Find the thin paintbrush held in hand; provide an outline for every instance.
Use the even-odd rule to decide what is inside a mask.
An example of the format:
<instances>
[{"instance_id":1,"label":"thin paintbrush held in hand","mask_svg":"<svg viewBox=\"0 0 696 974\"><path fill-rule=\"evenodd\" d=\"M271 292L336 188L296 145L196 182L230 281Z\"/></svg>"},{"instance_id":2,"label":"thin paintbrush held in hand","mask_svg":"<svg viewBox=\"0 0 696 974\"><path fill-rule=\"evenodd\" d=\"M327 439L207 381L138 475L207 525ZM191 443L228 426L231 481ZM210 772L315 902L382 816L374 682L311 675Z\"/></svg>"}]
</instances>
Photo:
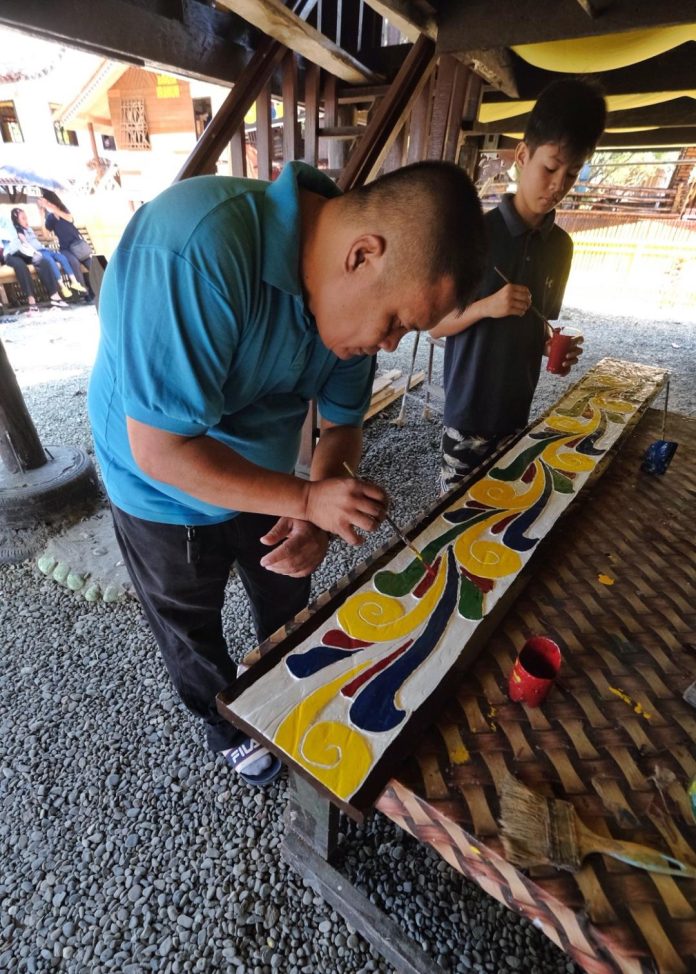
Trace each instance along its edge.
<instances>
[{"instance_id":1,"label":"thin paintbrush held in hand","mask_svg":"<svg viewBox=\"0 0 696 974\"><path fill-rule=\"evenodd\" d=\"M696 878L696 864L687 863L648 847L596 834L585 826L571 803L537 794L510 774L503 779L500 795L501 816L500 820L501 834L507 858L514 865L523 867L545 864L572 871L579 870L585 857L593 853L602 853L639 868L666 875Z\"/></svg>"}]
</instances>

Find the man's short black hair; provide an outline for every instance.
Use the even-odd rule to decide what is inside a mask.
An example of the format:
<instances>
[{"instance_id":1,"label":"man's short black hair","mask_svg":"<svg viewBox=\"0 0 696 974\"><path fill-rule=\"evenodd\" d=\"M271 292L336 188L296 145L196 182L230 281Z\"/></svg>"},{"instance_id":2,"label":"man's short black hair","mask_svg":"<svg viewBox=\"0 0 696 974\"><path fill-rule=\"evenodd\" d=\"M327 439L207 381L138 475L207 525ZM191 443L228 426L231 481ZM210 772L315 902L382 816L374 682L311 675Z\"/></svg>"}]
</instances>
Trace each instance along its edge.
<instances>
[{"instance_id":1,"label":"man's short black hair","mask_svg":"<svg viewBox=\"0 0 696 974\"><path fill-rule=\"evenodd\" d=\"M572 156L586 159L591 156L604 129L606 121L606 105L601 88L596 82L578 78L563 78L550 83L540 94L528 118L524 138L532 153L541 145L552 143L564 146Z\"/></svg>"},{"instance_id":2,"label":"man's short black hair","mask_svg":"<svg viewBox=\"0 0 696 974\"><path fill-rule=\"evenodd\" d=\"M464 170L452 163L436 161L424 161L397 169L347 193L345 199L349 206L378 217L380 222L391 229L399 251L399 270L410 277L432 283L447 275L454 281L457 308L462 311L472 299L483 275L487 246L481 205L473 183Z\"/></svg>"}]
</instances>

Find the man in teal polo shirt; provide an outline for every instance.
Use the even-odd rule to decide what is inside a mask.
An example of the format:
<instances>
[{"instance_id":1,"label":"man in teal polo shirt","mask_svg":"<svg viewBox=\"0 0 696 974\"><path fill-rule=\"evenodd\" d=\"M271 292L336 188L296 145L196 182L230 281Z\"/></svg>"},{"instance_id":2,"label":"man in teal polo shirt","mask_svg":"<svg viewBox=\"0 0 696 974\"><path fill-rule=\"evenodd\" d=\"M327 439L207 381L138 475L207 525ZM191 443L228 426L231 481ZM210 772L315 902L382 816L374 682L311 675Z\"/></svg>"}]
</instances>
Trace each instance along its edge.
<instances>
[{"instance_id":1,"label":"man in teal polo shirt","mask_svg":"<svg viewBox=\"0 0 696 974\"><path fill-rule=\"evenodd\" d=\"M275 183L210 176L179 182L135 213L106 271L100 296L101 342L90 385L88 402L97 455L111 503L117 537L130 575L181 701L207 723L207 743L250 783L263 784L277 775L279 762L217 715L215 694L236 679L222 632L221 609L230 568L235 564L250 599L257 636L262 640L307 605L311 572L323 560L331 532L353 545L363 543L358 530L373 531L385 514L387 498L379 486L346 477L343 463L357 466L361 450L361 422L370 400L375 352L394 349L406 331L428 329L454 309L464 307L481 274L483 233L480 206L470 181L459 168L438 162L407 167L343 196L329 178L301 163L290 163ZM302 424L312 398L316 398L323 423L308 482L294 476Z\"/></svg>"}]
</instances>

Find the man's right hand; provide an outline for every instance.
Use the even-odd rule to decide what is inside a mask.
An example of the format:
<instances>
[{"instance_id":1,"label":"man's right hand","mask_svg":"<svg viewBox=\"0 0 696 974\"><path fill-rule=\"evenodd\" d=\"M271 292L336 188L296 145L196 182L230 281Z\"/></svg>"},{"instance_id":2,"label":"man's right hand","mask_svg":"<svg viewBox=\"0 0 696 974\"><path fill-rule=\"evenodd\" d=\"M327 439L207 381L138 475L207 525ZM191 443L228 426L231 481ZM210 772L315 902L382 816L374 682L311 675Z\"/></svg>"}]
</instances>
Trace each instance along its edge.
<instances>
[{"instance_id":1,"label":"man's right hand","mask_svg":"<svg viewBox=\"0 0 696 974\"><path fill-rule=\"evenodd\" d=\"M510 316L517 316L522 317L529 309L531 305L531 294L528 288L522 285L506 284L505 286L485 299L487 303L486 311L487 317L498 318Z\"/></svg>"},{"instance_id":2,"label":"man's right hand","mask_svg":"<svg viewBox=\"0 0 696 974\"><path fill-rule=\"evenodd\" d=\"M338 535L350 545L361 545L364 541L356 528L369 532L375 530L384 519L388 503L387 496L382 488L370 482L354 478L335 478L331 477L307 484L307 497L304 518L327 531Z\"/></svg>"}]
</instances>

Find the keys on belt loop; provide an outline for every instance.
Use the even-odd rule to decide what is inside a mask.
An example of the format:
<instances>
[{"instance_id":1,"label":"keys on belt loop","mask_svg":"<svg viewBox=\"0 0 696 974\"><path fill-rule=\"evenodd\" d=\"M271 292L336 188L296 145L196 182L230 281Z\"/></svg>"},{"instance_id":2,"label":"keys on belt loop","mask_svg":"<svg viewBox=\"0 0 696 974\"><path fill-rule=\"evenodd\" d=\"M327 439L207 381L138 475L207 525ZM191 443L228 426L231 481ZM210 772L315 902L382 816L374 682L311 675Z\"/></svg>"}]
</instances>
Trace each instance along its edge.
<instances>
[{"instance_id":1,"label":"keys on belt loop","mask_svg":"<svg viewBox=\"0 0 696 974\"><path fill-rule=\"evenodd\" d=\"M200 552L195 527L191 526L186 526L187 537L186 542L187 564L194 564L199 561Z\"/></svg>"}]
</instances>

